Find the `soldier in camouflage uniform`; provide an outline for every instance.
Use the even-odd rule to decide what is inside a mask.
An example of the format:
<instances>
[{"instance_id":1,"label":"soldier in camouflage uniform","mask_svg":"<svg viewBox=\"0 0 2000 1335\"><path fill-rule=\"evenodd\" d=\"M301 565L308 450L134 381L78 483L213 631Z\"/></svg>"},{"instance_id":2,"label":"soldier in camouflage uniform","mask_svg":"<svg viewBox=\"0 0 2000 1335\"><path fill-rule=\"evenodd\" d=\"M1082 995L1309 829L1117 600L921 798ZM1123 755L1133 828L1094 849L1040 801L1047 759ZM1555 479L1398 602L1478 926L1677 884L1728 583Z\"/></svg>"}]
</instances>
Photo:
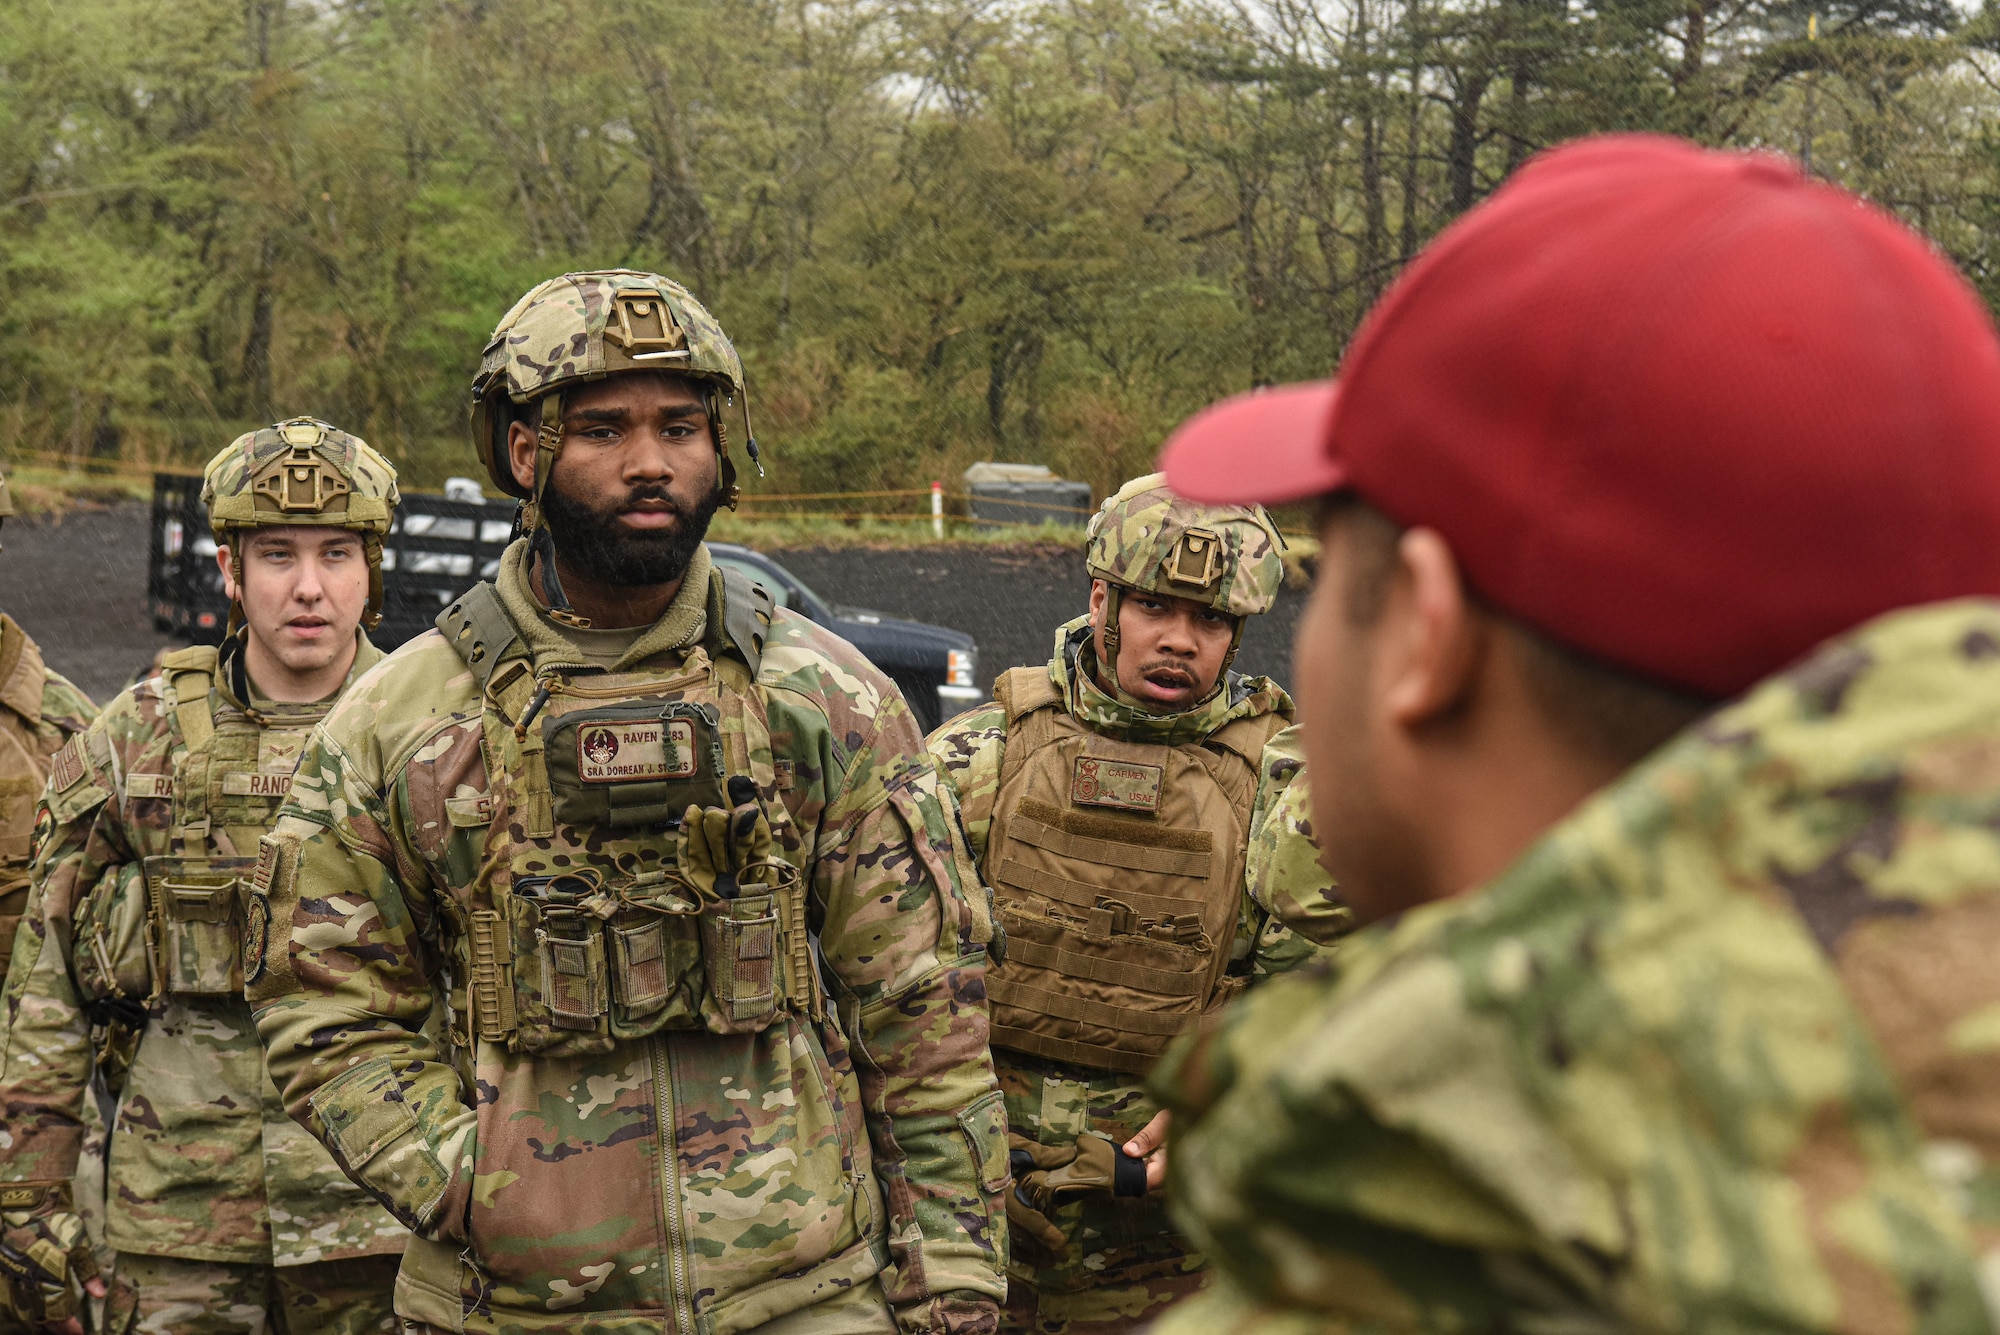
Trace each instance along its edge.
<instances>
[{"instance_id":1,"label":"soldier in camouflage uniform","mask_svg":"<svg viewBox=\"0 0 2000 1335\"><path fill-rule=\"evenodd\" d=\"M1318 826L1363 928L1344 942L1337 972L1276 980L1163 1061L1155 1085L1176 1113L1176 1214L1216 1261L1219 1283L1158 1333L1591 1331L1984 1332L2000 1309L2000 546L2000 343L1985 304L1920 236L1777 160L1621 136L1557 149L1528 165L1411 266L1349 348L1340 381L1245 395L1183 426L1163 458L1175 486L1218 503L1321 497L1322 570L1295 651Z\"/></svg>"},{"instance_id":2,"label":"soldier in camouflage uniform","mask_svg":"<svg viewBox=\"0 0 2000 1335\"><path fill-rule=\"evenodd\" d=\"M4 975L29 894L29 865L37 799L46 780L50 758L69 738L84 730L97 715L96 706L69 680L46 666L36 644L12 618L0 611L0 977ZM4 477L0 477L0 525L15 512Z\"/></svg>"},{"instance_id":3,"label":"soldier in camouflage uniform","mask_svg":"<svg viewBox=\"0 0 2000 1335\"><path fill-rule=\"evenodd\" d=\"M360 630L380 617L380 548L397 498L394 468L359 439L307 418L242 435L208 465L203 491L232 597L231 633L220 648L201 646L168 654L161 674L124 691L91 727L56 755L43 803L32 907L5 990L6 1028L0 1039L0 1191L31 1206L16 1233L42 1248L42 1312L32 1291L16 1295L23 1317L59 1324L66 1314L62 1251L76 1240L65 1189L78 1157L80 1106L94 1072L121 1100L109 1143L107 1241L117 1254L105 1315L109 1331L257 1332L271 1322L295 1332L393 1330L390 1292L407 1231L356 1187L286 1115L268 1076L240 981L241 890L255 864L256 841L272 826L307 731L327 714L340 688L383 657Z\"/></svg>"},{"instance_id":4,"label":"soldier in camouflage uniform","mask_svg":"<svg viewBox=\"0 0 2000 1335\"><path fill-rule=\"evenodd\" d=\"M1269 678L1246 678L1228 669L1245 620L1272 607L1282 578L1281 539L1261 508L1195 506L1171 494L1157 473L1128 482L1092 519L1086 564L1093 581L1092 612L1059 627L1049 665L1008 671L995 685L996 700L944 724L928 743L959 804L972 851L996 899L1008 955L990 975L995 1061L1005 1096L1018 1188L1009 1197L1013 1241L1004 1329L1070 1335L1125 1330L1203 1284L1202 1263L1177 1237L1143 1161L1162 1129L1139 1079L1167 1041L1260 976L1294 968L1343 931L1346 915L1297 818L1276 813L1283 795L1301 786L1291 699Z\"/></svg>"},{"instance_id":5,"label":"soldier in camouflage uniform","mask_svg":"<svg viewBox=\"0 0 2000 1335\"><path fill-rule=\"evenodd\" d=\"M30 867L37 800L47 776L50 759L70 738L83 731L97 715L96 707L75 685L46 666L35 643L10 616L0 612L0 978L4 976L30 892ZM74 1189L80 1212L90 1217L92 1239L101 1239L103 1126L92 1101L84 1109L90 1131ZM5 478L0 477L0 524L15 512ZM0 1314L0 1330L11 1324Z\"/></svg>"},{"instance_id":6,"label":"soldier in camouflage uniform","mask_svg":"<svg viewBox=\"0 0 2000 1335\"><path fill-rule=\"evenodd\" d=\"M682 286L652 273L568 274L533 289L499 324L475 385L474 440L493 482L526 503L495 583L479 585L351 692L311 741L257 879L270 936L248 943L249 991L289 1108L414 1234L397 1286L397 1311L420 1328L485 1332L979 1332L992 1330L1003 1288L1005 1120L987 1052L984 977L990 918L959 880L963 855L911 713L891 683L850 647L714 565L700 539L715 506L735 499L723 414L745 391L735 349ZM437 999L449 1007L443 1046L420 1028Z\"/></svg>"}]
</instances>

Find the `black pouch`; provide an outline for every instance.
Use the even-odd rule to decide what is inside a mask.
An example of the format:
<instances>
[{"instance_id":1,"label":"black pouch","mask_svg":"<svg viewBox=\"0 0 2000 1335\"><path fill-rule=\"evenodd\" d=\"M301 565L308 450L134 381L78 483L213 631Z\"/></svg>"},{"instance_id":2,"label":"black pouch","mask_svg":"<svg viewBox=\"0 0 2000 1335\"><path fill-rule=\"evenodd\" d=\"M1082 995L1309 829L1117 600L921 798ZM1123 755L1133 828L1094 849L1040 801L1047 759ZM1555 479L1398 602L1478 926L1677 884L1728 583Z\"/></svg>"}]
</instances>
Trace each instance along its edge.
<instances>
[{"instance_id":1,"label":"black pouch","mask_svg":"<svg viewBox=\"0 0 2000 1335\"><path fill-rule=\"evenodd\" d=\"M714 705L644 698L546 716L543 721L544 754L557 821L576 828L678 827L687 805L722 806L724 765L719 712Z\"/></svg>"}]
</instances>

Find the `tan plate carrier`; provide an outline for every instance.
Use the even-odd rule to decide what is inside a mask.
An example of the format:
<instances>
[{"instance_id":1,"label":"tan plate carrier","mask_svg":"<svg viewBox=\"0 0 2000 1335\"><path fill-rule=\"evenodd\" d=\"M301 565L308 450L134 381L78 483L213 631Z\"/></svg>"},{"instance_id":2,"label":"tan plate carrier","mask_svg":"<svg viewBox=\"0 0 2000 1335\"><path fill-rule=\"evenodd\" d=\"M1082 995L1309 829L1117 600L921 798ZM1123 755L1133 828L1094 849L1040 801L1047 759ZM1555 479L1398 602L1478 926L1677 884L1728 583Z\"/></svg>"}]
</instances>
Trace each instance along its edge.
<instances>
[{"instance_id":1,"label":"tan plate carrier","mask_svg":"<svg viewBox=\"0 0 2000 1335\"><path fill-rule=\"evenodd\" d=\"M1007 714L1007 741L983 873L994 892L1008 939L1005 963L989 972L993 1046L1092 1068L1143 1073L1171 1039L1240 991L1244 980L1227 974L1243 894L1247 838L1263 747L1287 721L1276 713L1235 720L1199 742L1175 745L1133 743L1102 735L1068 712L1046 668L1016 668L1002 675L994 693Z\"/></svg>"}]
</instances>

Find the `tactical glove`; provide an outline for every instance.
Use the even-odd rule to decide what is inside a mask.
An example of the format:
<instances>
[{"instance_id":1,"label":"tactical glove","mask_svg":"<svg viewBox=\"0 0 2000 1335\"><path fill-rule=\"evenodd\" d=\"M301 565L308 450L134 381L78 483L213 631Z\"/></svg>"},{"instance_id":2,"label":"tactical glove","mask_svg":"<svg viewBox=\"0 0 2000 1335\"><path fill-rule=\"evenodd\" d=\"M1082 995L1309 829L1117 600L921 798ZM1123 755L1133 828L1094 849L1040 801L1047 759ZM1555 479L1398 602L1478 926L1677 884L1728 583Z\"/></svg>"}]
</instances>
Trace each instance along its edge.
<instances>
[{"instance_id":1,"label":"tactical glove","mask_svg":"<svg viewBox=\"0 0 2000 1335\"><path fill-rule=\"evenodd\" d=\"M1098 1135L1086 1135L1067 1146L1047 1146L1010 1132L1009 1137L1010 1165L1016 1183L1006 1199L1010 1228L1036 1240L1051 1251L1061 1251L1067 1238L1048 1215L1067 1200L1093 1192L1105 1192L1117 1198L1135 1198L1146 1194L1145 1161L1125 1154L1122 1147Z\"/></svg>"},{"instance_id":2,"label":"tactical glove","mask_svg":"<svg viewBox=\"0 0 2000 1335\"><path fill-rule=\"evenodd\" d=\"M89 1310L82 1291L85 1283L98 1277L98 1267L81 1217L70 1211L67 1190L50 1187L41 1202L29 1209L0 1211L0 1273L7 1280L0 1300L20 1323L33 1328L86 1315Z\"/></svg>"},{"instance_id":3,"label":"tactical glove","mask_svg":"<svg viewBox=\"0 0 2000 1335\"><path fill-rule=\"evenodd\" d=\"M730 810L689 805L683 818L680 868L705 899L734 899L744 883L765 884L769 879L766 868L772 859L773 837L767 815L750 780L739 775L729 779Z\"/></svg>"}]
</instances>

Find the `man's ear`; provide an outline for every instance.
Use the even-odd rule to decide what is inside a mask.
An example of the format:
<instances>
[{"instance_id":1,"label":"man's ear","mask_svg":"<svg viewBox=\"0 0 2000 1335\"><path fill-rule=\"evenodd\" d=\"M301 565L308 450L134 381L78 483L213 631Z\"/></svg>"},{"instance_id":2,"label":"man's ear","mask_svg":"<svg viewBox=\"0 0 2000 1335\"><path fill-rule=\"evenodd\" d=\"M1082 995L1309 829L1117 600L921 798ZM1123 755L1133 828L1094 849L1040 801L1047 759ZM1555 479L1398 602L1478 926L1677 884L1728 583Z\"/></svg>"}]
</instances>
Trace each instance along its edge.
<instances>
[{"instance_id":1,"label":"man's ear","mask_svg":"<svg viewBox=\"0 0 2000 1335\"><path fill-rule=\"evenodd\" d=\"M1398 541L1398 566L1383 619L1389 634L1382 637L1384 661L1380 664L1384 703L1391 717L1404 727L1414 728L1449 714L1463 702L1472 687L1487 648L1488 626L1471 606L1454 555L1441 534L1422 527L1407 530Z\"/></svg>"},{"instance_id":2,"label":"man's ear","mask_svg":"<svg viewBox=\"0 0 2000 1335\"><path fill-rule=\"evenodd\" d=\"M1105 617L1108 601L1107 584L1101 579L1093 578L1088 609L1088 614L1092 631L1092 646L1101 663L1105 652L1103 636Z\"/></svg>"},{"instance_id":3,"label":"man's ear","mask_svg":"<svg viewBox=\"0 0 2000 1335\"><path fill-rule=\"evenodd\" d=\"M525 491L532 491L535 479L536 430L518 420L509 425L508 438L508 449L510 470L517 484Z\"/></svg>"},{"instance_id":4,"label":"man's ear","mask_svg":"<svg viewBox=\"0 0 2000 1335\"><path fill-rule=\"evenodd\" d=\"M226 545L217 545L216 560L223 579L225 594L232 601L240 601L240 592L236 587L232 569L232 548Z\"/></svg>"}]
</instances>

